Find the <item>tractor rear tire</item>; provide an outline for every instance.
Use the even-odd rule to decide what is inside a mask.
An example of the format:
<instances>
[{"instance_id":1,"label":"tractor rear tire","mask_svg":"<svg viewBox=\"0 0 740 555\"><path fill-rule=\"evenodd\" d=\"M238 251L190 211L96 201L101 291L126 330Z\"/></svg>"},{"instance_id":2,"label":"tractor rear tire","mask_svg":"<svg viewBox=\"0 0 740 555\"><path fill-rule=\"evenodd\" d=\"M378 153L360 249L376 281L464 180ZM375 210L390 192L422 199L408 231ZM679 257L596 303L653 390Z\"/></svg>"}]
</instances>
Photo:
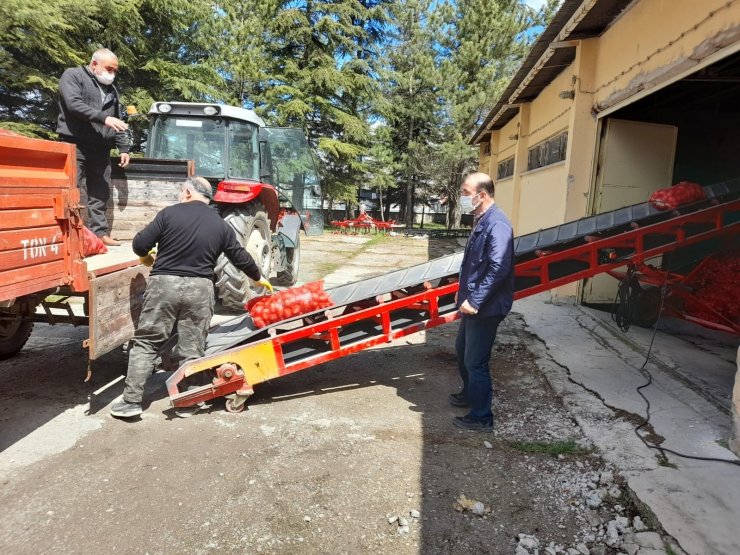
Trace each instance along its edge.
<instances>
[{"instance_id":1,"label":"tractor rear tire","mask_svg":"<svg viewBox=\"0 0 740 555\"><path fill-rule=\"evenodd\" d=\"M20 317L12 320L0 320L0 360L12 357L21 350L28 340L31 334L33 327L33 322L27 320Z\"/></svg>"},{"instance_id":2,"label":"tractor rear tire","mask_svg":"<svg viewBox=\"0 0 740 555\"><path fill-rule=\"evenodd\" d=\"M301 256L300 249L300 230L296 237L295 247L291 248L286 248L286 266L285 270L277 273L276 283L280 285L289 287L294 285L297 281L300 268L300 260Z\"/></svg>"},{"instance_id":3,"label":"tractor rear tire","mask_svg":"<svg viewBox=\"0 0 740 555\"><path fill-rule=\"evenodd\" d=\"M265 207L260 202L252 202L246 205L227 208L222 212L223 219L234 229L238 243L244 247L254 259L260 269L262 276L269 278L272 267L272 238L269 221ZM250 281L244 273L233 265L223 253L217 261L215 269L215 282L219 297L224 307L235 310L243 310L244 304L250 299L263 293L263 289Z\"/></svg>"}]
</instances>

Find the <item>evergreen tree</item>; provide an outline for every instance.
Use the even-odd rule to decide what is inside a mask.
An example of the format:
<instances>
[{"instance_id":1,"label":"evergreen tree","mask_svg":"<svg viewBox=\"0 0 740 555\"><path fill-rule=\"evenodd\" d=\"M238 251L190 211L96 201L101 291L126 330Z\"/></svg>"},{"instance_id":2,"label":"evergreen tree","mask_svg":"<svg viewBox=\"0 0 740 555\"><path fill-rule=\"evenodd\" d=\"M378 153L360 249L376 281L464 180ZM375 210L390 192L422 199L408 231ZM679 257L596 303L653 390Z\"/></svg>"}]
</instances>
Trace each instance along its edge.
<instances>
[{"instance_id":1,"label":"evergreen tree","mask_svg":"<svg viewBox=\"0 0 740 555\"><path fill-rule=\"evenodd\" d=\"M396 155L397 178L405 194L396 198L401 207L402 218L408 227L413 227L414 191L426 181L426 169L424 162L428 145L437 142L440 123L439 75L437 69L435 46L435 31L431 26L431 2L427 0L399 0L393 8L396 27L384 55L387 65L380 78L384 81L384 90L386 101L383 115L390 130L390 147Z\"/></svg>"},{"instance_id":2,"label":"evergreen tree","mask_svg":"<svg viewBox=\"0 0 740 555\"><path fill-rule=\"evenodd\" d=\"M467 145L467 141L501 94L528 51L534 36L533 30L550 19L558 0L550 0L539 13L516 0L456 0L442 4L438 13L445 31L440 41L441 59L441 74L444 80L445 112L444 140L439 146L436 161L438 176L436 187L438 194L448 199L447 227L458 227L460 220L458 202L460 185L465 174L476 168L479 149Z\"/></svg>"},{"instance_id":3,"label":"evergreen tree","mask_svg":"<svg viewBox=\"0 0 740 555\"><path fill-rule=\"evenodd\" d=\"M0 121L6 127L14 127L35 135L53 137L56 121L58 80L65 68L89 64L91 53L101 47L109 48L119 56L120 71L116 84L121 90L124 102L137 105L140 111L146 111L153 100L171 99L178 100L222 99L222 77L205 63L207 51L205 47L210 40L201 33L203 25L216 15L209 0L5 0L0 5Z\"/></svg>"}]
</instances>

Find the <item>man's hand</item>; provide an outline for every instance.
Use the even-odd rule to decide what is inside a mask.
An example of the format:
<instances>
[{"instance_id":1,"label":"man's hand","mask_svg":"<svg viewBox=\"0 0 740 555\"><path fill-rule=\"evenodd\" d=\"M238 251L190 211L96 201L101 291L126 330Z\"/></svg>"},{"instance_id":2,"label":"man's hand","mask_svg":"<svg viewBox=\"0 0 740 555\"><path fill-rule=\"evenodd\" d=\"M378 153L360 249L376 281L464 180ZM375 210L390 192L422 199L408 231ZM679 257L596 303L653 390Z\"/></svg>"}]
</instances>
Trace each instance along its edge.
<instances>
[{"instance_id":1,"label":"man's hand","mask_svg":"<svg viewBox=\"0 0 740 555\"><path fill-rule=\"evenodd\" d=\"M155 246L149 251L147 255L139 258L140 262L145 266L149 267L153 266L156 259L157 251L157 247Z\"/></svg>"},{"instance_id":2,"label":"man's hand","mask_svg":"<svg viewBox=\"0 0 740 555\"><path fill-rule=\"evenodd\" d=\"M273 287L267 278L262 277L255 283L260 286L266 289L270 293L274 292L273 291Z\"/></svg>"},{"instance_id":3,"label":"man's hand","mask_svg":"<svg viewBox=\"0 0 740 555\"><path fill-rule=\"evenodd\" d=\"M130 155L127 153L121 153L120 158L119 166L123 168L129 165L130 159Z\"/></svg>"},{"instance_id":4,"label":"man's hand","mask_svg":"<svg viewBox=\"0 0 740 555\"><path fill-rule=\"evenodd\" d=\"M111 116L107 116L104 122L106 126L111 128L118 132L122 132L127 130L128 126L125 122L117 118Z\"/></svg>"},{"instance_id":5,"label":"man's hand","mask_svg":"<svg viewBox=\"0 0 740 555\"><path fill-rule=\"evenodd\" d=\"M477 314L478 310L472 307L472 305L467 301L469 300L465 300L460 307L459 311L463 314L468 315L473 315Z\"/></svg>"}]
</instances>

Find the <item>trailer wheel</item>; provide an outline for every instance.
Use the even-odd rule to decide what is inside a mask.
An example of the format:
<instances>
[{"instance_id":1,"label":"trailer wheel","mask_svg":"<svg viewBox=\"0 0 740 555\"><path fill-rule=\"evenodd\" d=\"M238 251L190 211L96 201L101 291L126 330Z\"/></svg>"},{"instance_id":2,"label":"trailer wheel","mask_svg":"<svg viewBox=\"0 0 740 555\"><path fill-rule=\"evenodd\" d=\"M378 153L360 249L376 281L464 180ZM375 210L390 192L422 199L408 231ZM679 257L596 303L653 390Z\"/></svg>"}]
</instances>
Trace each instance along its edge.
<instances>
[{"instance_id":1,"label":"trailer wheel","mask_svg":"<svg viewBox=\"0 0 740 555\"><path fill-rule=\"evenodd\" d=\"M301 256L300 249L300 232L296 237L296 243L294 248L286 248L286 268L283 272L278 272L276 281L279 285L288 286L288 287L296 284L300 268L300 260Z\"/></svg>"},{"instance_id":2,"label":"trailer wheel","mask_svg":"<svg viewBox=\"0 0 740 555\"><path fill-rule=\"evenodd\" d=\"M33 328L33 322L32 322L19 317L11 320L0 320L0 359L8 358L14 355L21 350L26 343L30 336Z\"/></svg>"},{"instance_id":3,"label":"trailer wheel","mask_svg":"<svg viewBox=\"0 0 740 555\"><path fill-rule=\"evenodd\" d=\"M272 239L268 217L264 206L257 201L246 205L225 209L222 213L222 217L235 231L237 240L250 254L258 265L263 276L270 277L272 262L271 254L272 248ZM248 300L263 293L262 288L255 285L222 254L218 259L215 269L216 287L222 303L225 307L240 311Z\"/></svg>"}]
</instances>

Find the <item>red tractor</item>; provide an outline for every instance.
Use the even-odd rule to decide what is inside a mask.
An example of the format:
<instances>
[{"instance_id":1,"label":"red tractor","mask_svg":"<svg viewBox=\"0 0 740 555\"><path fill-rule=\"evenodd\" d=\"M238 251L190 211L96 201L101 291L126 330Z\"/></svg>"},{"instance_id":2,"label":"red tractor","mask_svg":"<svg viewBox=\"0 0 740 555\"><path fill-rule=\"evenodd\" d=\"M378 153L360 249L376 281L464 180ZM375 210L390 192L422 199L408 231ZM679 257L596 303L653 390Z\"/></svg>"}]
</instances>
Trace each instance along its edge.
<instances>
[{"instance_id":1,"label":"red tractor","mask_svg":"<svg viewBox=\"0 0 740 555\"><path fill-rule=\"evenodd\" d=\"M216 104L173 102L155 102L150 109L150 123L146 152L148 158L194 160L196 174L208 179L214 187L216 208L235 231L239 241L252 255L266 277L275 273L277 284L289 286L296 283L300 265L300 229L309 235L320 234L323 230L321 191L313 160L304 135L300 129L266 127L262 119L251 110ZM223 306L240 309L248 300L262 291L223 256L218 261L216 269L216 286Z\"/></svg>"}]
</instances>

